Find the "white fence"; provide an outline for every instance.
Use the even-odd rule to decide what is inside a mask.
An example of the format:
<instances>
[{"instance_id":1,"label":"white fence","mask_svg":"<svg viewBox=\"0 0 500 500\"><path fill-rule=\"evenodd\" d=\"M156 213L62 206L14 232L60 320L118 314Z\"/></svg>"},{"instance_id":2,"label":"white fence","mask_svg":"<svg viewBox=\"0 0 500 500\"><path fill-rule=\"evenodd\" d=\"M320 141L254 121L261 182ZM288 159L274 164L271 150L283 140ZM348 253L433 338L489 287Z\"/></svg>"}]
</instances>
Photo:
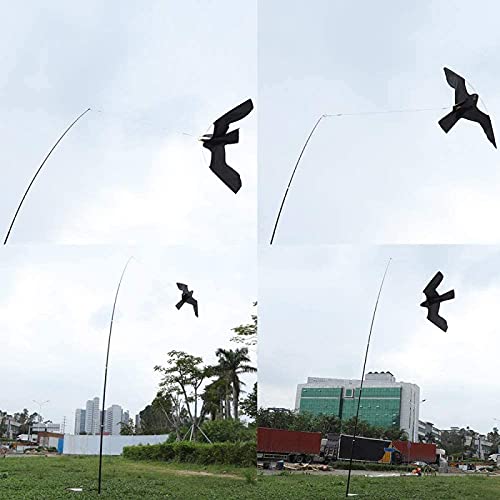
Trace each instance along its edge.
<instances>
[{"instance_id":1,"label":"white fence","mask_svg":"<svg viewBox=\"0 0 500 500\"><path fill-rule=\"evenodd\" d=\"M105 435L103 438L103 455L120 455L124 447L134 445L158 444L166 441L169 435ZM74 455L99 455L100 435L72 435L66 434L64 437L63 454Z\"/></svg>"}]
</instances>

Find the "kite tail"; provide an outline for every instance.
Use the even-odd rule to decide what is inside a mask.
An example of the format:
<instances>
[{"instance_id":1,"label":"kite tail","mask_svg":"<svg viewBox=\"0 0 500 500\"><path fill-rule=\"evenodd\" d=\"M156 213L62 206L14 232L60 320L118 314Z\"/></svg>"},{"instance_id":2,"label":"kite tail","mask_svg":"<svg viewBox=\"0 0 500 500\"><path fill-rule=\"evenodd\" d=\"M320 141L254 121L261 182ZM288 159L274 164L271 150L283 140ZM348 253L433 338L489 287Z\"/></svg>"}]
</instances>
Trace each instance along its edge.
<instances>
[{"instance_id":1,"label":"kite tail","mask_svg":"<svg viewBox=\"0 0 500 500\"><path fill-rule=\"evenodd\" d=\"M178 309L180 309L185 302L186 301L182 300L181 301L177 303L175 307Z\"/></svg>"},{"instance_id":2,"label":"kite tail","mask_svg":"<svg viewBox=\"0 0 500 500\"><path fill-rule=\"evenodd\" d=\"M460 118L460 116L457 112L453 111L450 112L450 113L445 116L438 122L441 127L444 131L444 132L448 133L451 129L457 122Z\"/></svg>"}]
</instances>

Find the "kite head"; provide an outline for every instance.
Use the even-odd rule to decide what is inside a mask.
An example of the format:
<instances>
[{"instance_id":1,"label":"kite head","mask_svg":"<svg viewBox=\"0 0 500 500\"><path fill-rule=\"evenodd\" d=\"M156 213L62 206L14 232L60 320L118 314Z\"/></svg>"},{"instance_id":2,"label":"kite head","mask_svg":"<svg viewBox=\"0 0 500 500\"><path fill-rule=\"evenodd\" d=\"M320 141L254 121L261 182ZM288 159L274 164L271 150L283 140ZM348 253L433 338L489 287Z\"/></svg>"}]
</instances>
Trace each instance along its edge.
<instances>
[{"instance_id":1,"label":"kite head","mask_svg":"<svg viewBox=\"0 0 500 500\"><path fill-rule=\"evenodd\" d=\"M479 97L478 94L474 94L476 93L472 94L471 93L472 100L475 102L477 102Z\"/></svg>"},{"instance_id":2,"label":"kite head","mask_svg":"<svg viewBox=\"0 0 500 500\"><path fill-rule=\"evenodd\" d=\"M420 306L423 307L428 307L428 305L429 305L427 301L425 301L421 303Z\"/></svg>"}]
</instances>

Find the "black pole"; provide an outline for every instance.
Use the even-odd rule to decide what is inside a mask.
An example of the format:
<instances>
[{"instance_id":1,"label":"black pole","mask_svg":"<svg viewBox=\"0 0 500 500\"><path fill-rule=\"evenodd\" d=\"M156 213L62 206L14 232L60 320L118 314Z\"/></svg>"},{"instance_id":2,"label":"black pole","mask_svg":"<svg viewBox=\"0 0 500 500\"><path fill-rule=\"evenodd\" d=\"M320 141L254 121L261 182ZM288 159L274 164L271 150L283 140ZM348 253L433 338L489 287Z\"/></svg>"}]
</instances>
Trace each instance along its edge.
<instances>
[{"instance_id":1,"label":"black pole","mask_svg":"<svg viewBox=\"0 0 500 500\"><path fill-rule=\"evenodd\" d=\"M350 459L349 464L348 477L346 491L346 497L350 496L349 495L349 491L351 475L353 456L356 435L357 431L360 406L366 366L372 331L375 317L381 293L385 279L390 263L392 259L390 258L388 262L381 282L376 301L372 317L366 349L363 367L358 400L354 429L352 440Z\"/></svg>"},{"instance_id":2,"label":"black pole","mask_svg":"<svg viewBox=\"0 0 500 500\"><path fill-rule=\"evenodd\" d=\"M324 114L323 113L317 121L311 131L301 151L294 168L287 187L283 198L281 204L274 227L272 235L270 242L272 246L275 235L280 217L287 195L299 163L308 144L308 143L317 127L323 118L329 116Z\"/></svg>"},{"instance_id":3,"label":"black pole","mask_svg":"<svg viewBox=\"0 0 500 500\"><path fill-rule=\"evenodd\" d=\"M36 172L26 190L16 211L7 233L4 241L4 245L7 243L9 236L17 216L30 188L49 157L59 143L69 131L77 122L80 118L84 116L91 109L89 108L79 115L64 132L57 141L46 156Z\"/></svg>"},{"instance_id":4,"label":"black pole","mask_svg":"<svg viewBox=\"0 0 500 500\"><path fill-rule=\"evenodd\" d=\"M99 462L98 485L98 494L101 494L102 466L103 435L104 427L105 403L107 376L110 347L111 338L114 316L115 310L118 296L122 280L129 263L133 257L130 257L125 265L120 278L116 292L114 301L113 306L110 324L108 340L104 380L103 395L102 408L100 430L100 441Z\"/></svg>"}]
</instances>

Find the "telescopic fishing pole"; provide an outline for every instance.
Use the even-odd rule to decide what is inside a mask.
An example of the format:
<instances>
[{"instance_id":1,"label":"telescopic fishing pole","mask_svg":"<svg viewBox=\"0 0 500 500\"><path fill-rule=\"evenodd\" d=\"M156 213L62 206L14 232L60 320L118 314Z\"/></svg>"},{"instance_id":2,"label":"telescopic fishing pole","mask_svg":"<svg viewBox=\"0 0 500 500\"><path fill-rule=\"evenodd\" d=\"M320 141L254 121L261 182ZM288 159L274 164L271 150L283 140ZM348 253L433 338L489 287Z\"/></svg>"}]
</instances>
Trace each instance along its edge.
<instances>
[{"instance_id":1,"label":"telescopic fishing pole","mask_svg":"<svg viewBox=\"0 0 500 500\"><path fill-rule=\"evenodd\" d=\"M442 107L438 108L425 108L405 109L359 112L349 113L324 114L319 117L308 136L298 157L282 200L274 226L269 244L272 245L274 240L276 231L285 202L287 196L296 171L309 142L321 121L325 118L348 116L363 116L385 114L393 114L402 113L419 112L432 111L448 109L448 107Z\"/></svg>"},{"instance_id":2,"label":"telescopic fishing pole","mask_svg":"<svg viewBox=\"0 0 500 500\"><path fill-rule=\"evenodd\" d=\"M79 115L69 126L63 133L48 153L39 167L28 186L18 206L5 238L4 245L6 245L11 231L15 222L16 218L27 195L30 189L36 178L53 151L64 137L69 131L90 109L89 107L88 109Z\"/></svg>"},{"instance_id":3,"label":"telescopic fishing pole","mask_svg":"<svg viewBox=\"0 0 500 500\"><path fill-rule=\"evenodd\" d=\"M111 337L114 317L116 305L121 284L126 270L130 262L135 257L131 256L126 263L122 272L117 288L113 305L111 318L109 332L107 349L104 380L103 395L100 429L100 439L99 462L98 485L98 494L101 494L102 466L103 437L104 429L105 403L107 379L108 365L109 358Z\"/></svg>"},{"instance_id":4,"label":"telescopic fishing pole","mask_svg":"<svg viewBox=\"0 0 500 500\"><path fill-rule=\"evenodd\" d=\"M360 385L358 401L351 447L351 451L349 463L348 477L346 491L346 497L350 496L349 491L351 475L355 441L358 426L358 422L363 386L368 354L371 338L375 317L381 293L390 263L392 259L389 258L380 286L377 297L374 309L370 326L363 367Z\"/></svg>"}]
</instances>

